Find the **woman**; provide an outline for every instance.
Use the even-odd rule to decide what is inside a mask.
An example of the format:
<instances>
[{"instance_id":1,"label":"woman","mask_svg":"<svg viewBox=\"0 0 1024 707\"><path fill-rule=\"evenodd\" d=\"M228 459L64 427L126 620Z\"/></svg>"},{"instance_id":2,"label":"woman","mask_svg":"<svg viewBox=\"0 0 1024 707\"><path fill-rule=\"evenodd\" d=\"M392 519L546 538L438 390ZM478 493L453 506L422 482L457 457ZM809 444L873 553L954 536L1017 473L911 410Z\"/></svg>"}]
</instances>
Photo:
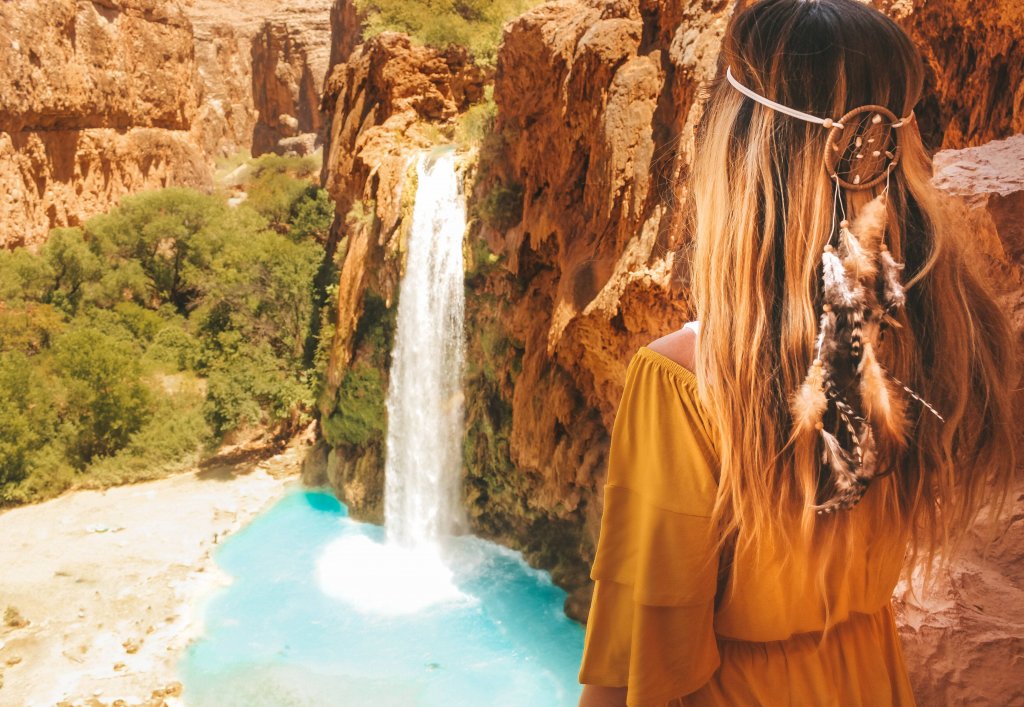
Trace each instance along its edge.
<instances>
[{"instance_id":1,"label":"woman","mask_svg":"<svg viewBox=\"0 0 1024 707\"><path fill-rule=\"evenodd\" d=\"M697 141L691 183L695 220L691 273L698 322L640 348L630 362L612 434L601 530L591 575L595 588L579 679L585 685L580 705L913 705L890 600L901 571L924 565L951 549L983 505L1001 502L1015 469L1010 395L1018 382L1012 333L1000 310L965 262L957 224L948 221L930 184L930 164L912 115L923 86L922 60L906 35L887 16L855 0L763 0L734 17L723 41L723 77L712 85Z\"/></svg>"}]
</instances>

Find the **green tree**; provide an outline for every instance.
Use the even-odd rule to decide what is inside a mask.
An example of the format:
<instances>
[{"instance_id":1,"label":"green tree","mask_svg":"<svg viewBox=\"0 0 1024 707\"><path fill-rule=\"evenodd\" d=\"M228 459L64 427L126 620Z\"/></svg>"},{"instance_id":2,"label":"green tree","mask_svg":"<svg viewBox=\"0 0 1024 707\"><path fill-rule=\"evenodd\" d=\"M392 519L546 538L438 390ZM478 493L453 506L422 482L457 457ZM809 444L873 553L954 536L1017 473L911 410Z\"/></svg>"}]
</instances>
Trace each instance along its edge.
<instances>
[{"instance_id":1,"label":"green tree","mask_svg":"<svg viewBox=\"0 0 1024 707\"><path fill-rule=\"evenodd\" d=\"M230 330L239 331L247 341L268 343L279 357L297 364L301 361L304 343L313 313L314 279L323 256L323 247L312 241L296 242L274 232L260 232L245 239L227 240L206 271L196 277L203 295L202 305L194 312L201 329L215 344L219 333Z\"/></svg>"},{"instance_id":2,"label":"green tree","mask_svg":"<svg viewBox=\"0 0 1024 707\"><path fill-rule=\"evenodd\" d=\"M363 35L364 40L385 30L405 32L422 43L440 47L455 44L467 47L480 62L493 65L496 61L497 49L501 41L502 25L537 4L539 0L356 0L356 6L365 16Z\"/></svg>"},{"instance_id":3,"label":"green tree","mask_svg":"<svg viewBox=\"0 0 1024 707\"><path fill-rule=\"evenodd\" d=\"M209 269L212 260L227 241L243 239L250 234L266 229L265 221L249 209L233 209L221 198L182 188L168 188L161 190L141 193L124 199L119 206L108 214L93 218L86 225L87 234L96 240L96 248L116 267L124 262L130 269L137 262L149 284L151 301L141 303L151 306L165 301L173 304L179 312L187 312L201 295L196 280Z\"/></svg>"},{"instance_id":4,"label":"green tree","mask_svg":"<svg viewBox=\"0 0 1024 707\"><path fill-rule=\"evenodd\" d=\"M0 500L7 500L9 488L27 477L38 454L53 440L57 440L59 421L57 411L58 401L52 383L34 363L31 357L19 352L0 353Z\"/></svg>"},{"instance_id":5,"label":"green tree","mask_svg":"<svg viewBox=\"0 0 1024 707\"><path fill-rule=\"evenodd\" d=\"M127 444L132 434L142 427L150 416L152 403L150 390L140 381L139 349L128 342L92 329L75 328L58 337L53 347L54 365L59 374L64 391L66 420L69 424L68 445L69 459L75 467L81 469L98 456L111 455Z\"/></svg>"},{"instance_id":6,"label":"green tree","mask_svg":"<svg viewBox=\"0 0 1024 707\"><path fill-rule=\"evenodd\" d=\"M51 305L28 301L26 302L15 302L0 308L0 351L17 351L27 354L39 353L49 348L54 337L62 331L65 325L65 315Z\"/></svg>"},{"instance_id":7,"label":"green tree","mask_svg":"<svg viewBox=\"0 0 1024 707\"><path fill-rule=\"evenodd\" d=\"M209 372L205 410L206 418L218 435L239 427L264 423L297 423L304 419L303 410L309 408L312 402L308 377L283 363L266 344L239 343L233 352L218 359Z\"/></svg>"},{"instance_id":8,"label":"green tree","mask_svg":"<svg viewBox=\"0 0 1024 707\"><path fill-rule=\"evenodd\" d=\"M311 190L315 192L317 188L313 181L319 169L317 161L310 157L296 157L267 154L254 161L249 181L246 187L247 198L245 204L263 216L277 232L285 233L290 229L297 205Z\"/></svg>"},{"instance_id":9,"label":"green tree","mask_svg":"<svg viewBox=\"0 0 1024 707\"><path fill-rule=\"evenodd\" d=\"M53 281L45 298L50 303L71 313L76 311L82 299L83 289L86 285L99 279L103 269L103 262L90 246L83 231L78 228L56 228L51 231L47 241L41 250L42 257L53 277Z\"/></svg>"},{"instance_id":10,"label":"green tree","mask_svg":"<svg viewBox=\"0 0 1024 707\"><path fill-rule=\"evenodd\" d=\"M325 189L312 187L307 189L294 205L291 212L289 235L295 241L312 240L325 245L335 214L334 204Z\"/></svg>"},{"instance_id":11,"label":"green tree","mask_svg":"<svg viewBox=\"0 0 1024 707\"><path fill-rule=\"evenodd\" d=\"M28 301L44 302L47 298L53 285L54 274L45 260L24 248L17 248L10 251L0 249L0 300L7 302Z\"/></svg>"}]
</instances>

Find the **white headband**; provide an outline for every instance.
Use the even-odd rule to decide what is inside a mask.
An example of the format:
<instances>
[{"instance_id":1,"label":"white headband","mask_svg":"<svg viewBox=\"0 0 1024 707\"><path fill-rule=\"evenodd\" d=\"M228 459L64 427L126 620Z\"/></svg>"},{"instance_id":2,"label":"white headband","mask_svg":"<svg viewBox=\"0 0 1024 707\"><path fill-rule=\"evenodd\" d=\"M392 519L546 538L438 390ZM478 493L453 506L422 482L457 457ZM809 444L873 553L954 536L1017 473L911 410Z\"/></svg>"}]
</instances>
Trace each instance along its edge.
<instances>
[{"instance_id":1,"label":"white headband","mask_svg":"<svg viewBox=\"0 0 1024 707\"><path fill-rule=\"evenodd\" d=\"M731 73L731 67L727 67L726 76L731 85L744 95L759 103L775 110L796 118L821 125L827 128L837 127L841 129L845 127L840 121L829 118L823 119L783 105L769 99L742 85ZM913 112L908 116L892 123L892 127L899 128L913 117Z\"/></svg>"}]
</instances>

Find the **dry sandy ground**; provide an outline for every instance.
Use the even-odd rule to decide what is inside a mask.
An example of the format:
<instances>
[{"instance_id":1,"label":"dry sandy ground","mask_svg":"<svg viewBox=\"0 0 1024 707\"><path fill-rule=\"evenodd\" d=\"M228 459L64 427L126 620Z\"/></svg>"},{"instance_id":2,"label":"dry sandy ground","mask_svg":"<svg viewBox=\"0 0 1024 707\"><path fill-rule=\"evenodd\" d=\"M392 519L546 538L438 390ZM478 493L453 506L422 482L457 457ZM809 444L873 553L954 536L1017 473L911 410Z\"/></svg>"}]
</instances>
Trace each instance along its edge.
<instances>
[{"instance_id":1,"label":"dry sandy ground","mask_svg":"<svg viewBox=\"0 0 1024 707\"><path fill-rule=\"evenodd\" d=\"M215 545L298 482L303 446L299 440L283 452L262 460L245 451L205 468L154 481L96 491L73 491L50 501L0 512L0 613L12 605L29 624L23 627L0 624L0 705L52 705L62 702L94 705L179 704L175 666L191 636L201 632L200 615L203 599L228 579L210 559Z\"/></svg>"}]
</instances>

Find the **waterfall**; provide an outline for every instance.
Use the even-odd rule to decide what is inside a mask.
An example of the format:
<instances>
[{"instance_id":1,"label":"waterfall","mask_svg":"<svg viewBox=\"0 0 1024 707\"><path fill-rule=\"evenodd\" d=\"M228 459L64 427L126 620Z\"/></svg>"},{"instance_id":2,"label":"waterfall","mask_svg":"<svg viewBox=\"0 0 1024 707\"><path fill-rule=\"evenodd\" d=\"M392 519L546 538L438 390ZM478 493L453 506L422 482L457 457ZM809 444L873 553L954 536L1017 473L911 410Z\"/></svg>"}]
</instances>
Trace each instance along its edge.
<instances>
[{"instance_id":1,"label":"waterfall","mask_svg":"<svg viewBox=\"0 0 1024 707\"><path fill-rule=\"evenodd\" d=\"M466 225L465 205L456 173L453 149L432 155L421 153L416 163L417 183L405 272L400 283L396 329L387 395L387 424L385 474L385 527L388 541L409 547L432 542L465 526L460 492L464 411L462 385L465 352L463 238Z\"/></svg>"}]
</instances>

